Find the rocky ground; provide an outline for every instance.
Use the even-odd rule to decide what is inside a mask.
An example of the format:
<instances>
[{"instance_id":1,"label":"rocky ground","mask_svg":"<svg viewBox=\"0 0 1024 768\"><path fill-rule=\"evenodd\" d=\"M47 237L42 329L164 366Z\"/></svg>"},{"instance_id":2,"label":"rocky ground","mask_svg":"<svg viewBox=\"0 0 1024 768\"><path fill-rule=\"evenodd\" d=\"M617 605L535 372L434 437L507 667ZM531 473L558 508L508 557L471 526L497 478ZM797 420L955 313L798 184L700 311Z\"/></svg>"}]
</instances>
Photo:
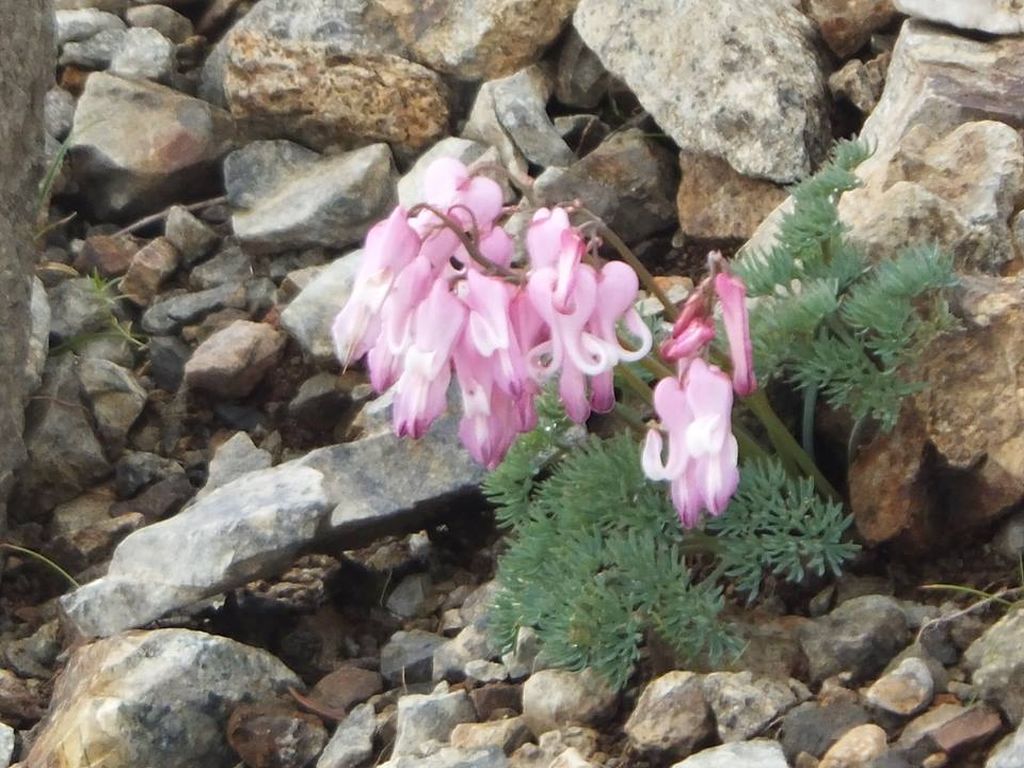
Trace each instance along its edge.
<instances>
[{"instance_id":1,"label":"rocky ground","mask_svg":"<svg viewBox=\"0 0 1024 768\"><path fill-rule=\"evenodd\" d=\"M25 553L6 558L0 595L0 766L321 768L674 766L689 768L1024 767L1024 615L1012 603L1023 592L1017 565L1023 549L1024 423L1024 151L1024 11L999 0L755 0L710 3L661 0L438 0L173 0L145 5L123 0L57 0L56 83L46 98L47 148L55 174L32 301L33 345L25 368L35 383L26 431L30 459L15 488L6 543L43 553L74 576L76 586ZM461 452L449 423L417 443L395 439L361 372L338 372L327 327L347 296L366 229L395 203L416 204L423 167L439 155L531 175L539 203L584 199L661 275L690 275L709 248L767 244L787 185L816 169L834 138L857 132L876 148L840 209L853 237L876 258L908 245L936 242L953 253L964 280L955 302L964 328L927 351L920 373L932 386L907 402L895 432L866 441L850 458L849 499L865 554L839 583L771 589L755 608L731 611L747 650L725 667L670 659L652 642L640 676L618 694L591 675L545 668L528 629L510 650L492 646L485 612L500 538L476 489L482 472ZM935 580L1005 594L969 612L977 597L918 589Z\"/></svg>"}]
</instances>

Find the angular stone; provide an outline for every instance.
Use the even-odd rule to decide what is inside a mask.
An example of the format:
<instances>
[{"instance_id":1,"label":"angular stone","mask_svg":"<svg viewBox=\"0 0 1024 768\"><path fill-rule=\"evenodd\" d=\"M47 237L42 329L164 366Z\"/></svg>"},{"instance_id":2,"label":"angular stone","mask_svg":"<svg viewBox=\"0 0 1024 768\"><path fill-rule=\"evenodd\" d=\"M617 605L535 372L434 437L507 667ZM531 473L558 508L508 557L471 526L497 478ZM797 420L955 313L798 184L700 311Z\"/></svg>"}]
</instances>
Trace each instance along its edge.
<instances>
[{"instance_id":1,"label":"angular stone","mask_svg":"<svg viewBox=\"0 0 1024 768\"><path fill-rule=\"evenodd\" d=\"M326 730L320 719L314 715L277 704L242 704L231 713L226 730L229 744L246 765L270 768L305 768L322 752L328 740Z\"/></svg>"},{"instance_id":2,"label":"angular stone","mask_svg":"<svg viewBox=\"0 0 1024 768\"><path fill-rule=\"evenodd\" d=\"M398 700L397 722L395 740L392 752L393 757L413 754L421 745L431 740L447 742L453 730L459 723L475 722L475 711L465 691L446 692L428 694L415 694L404 696Z\"/></svg>"},{"instance_id":3,"label":"angular stone","mask_svg":"<svg viewBox=\"0 0 1024 768\"><path fill-rule=\"evenodd\" d=\"M805 12L816 22L825 42L838 57L844 58L854 54L868 43L872 34L888 26L897 16L892 0L809 0L804 5Z\"/></svg>"},{"instance_id":4,"label":"angular stone","mask_svg":"<svg viewBox=\"0 0 1024 768\"><path fill-rule=\"evenodd\" d=\"M344 666L320 679L309 694L310 699L327 709L340 712L353 711L375 694L380 693L383 688L383 678L378 672L351 666Z\"/></svg>"},{"instance_id":5,"label":"angular stone","mask_svg":"<svg viewBox=\"0 0 1024 768\"><path fill-rule=\"evenodd\" d=\"M768 678L755 679L752 673L748 671L737 673L718 672L709 674L703 678L704 698L711 710L719 739L724 742L742 741L755 737L789 710L801 702L806 693L798 696L793 687L781 681Z\"/></svg>"},{"instance_id":6,"label":"angular stone","mask_svg":"<svg viewBox=\"0 0 1024 768\"><path fill-rule=\"evenodd\" d=\"M85 242L73 265L75 269L84 275L91 275L95 272L104 278L116 277L124 274L128 268L133 257L140 248L140 242L130 235L93 235L86 238Z\"/></svg>"},{"instance_id":7,"label":"angular stone","mask_svg":"<svg viewBox=\"0 0 1024 768\"><path fill-rule=\"evenodd\" d=\"M891 60L891 55L887 53L864 62L854 59L848 62L841 68L830 75L828 82L829 89L836 99L845 99L865 115L870 114L878 104L884 89L886 73Z\"/></svg>"},{"instance_id":8,"label":"angular stone","mask_svg":"<svg viewBox=\"0 0 1024 768\"><path fill-rule=\"evenodd\" d=\"M471 624L465 628L454 638L446 642L435 650L433 660L433 679L459 682L465 678L465 665L474 660L488 660L495 655L497 651L485 625L481 622Z\"/></svg>"},{"instance_id":9,"label":"angular stone","mask_svg":"<svg viewBox=\"0 0 1024 768\"><path fill-rule=\"evenodd\" d=\"M153 28L174 43L179 44L183 43L194 34L192 22L187 18L173 9L161 4L148 4L131 7L126 11L125 18L130 27L147 28Z\"/></svg>"},{"instance_id":10,"label":"angular stone","mask_svg":"<svg viewBox=\"0 0 1024 768\"><path fill-rule=\"evenodd\" d=\"M1024 497L1024 399L1014 361L1024 358L1024 279L962 276L959 304L965 328L937 339L921 356L918 369L910 373L926 387L904 403L899 422L891 433L879 436L860 453L850 469L850 499L858 531L871 545L893 540L902 548L922 552L992 523ZM943 481L953 471L956 482Z\"/></svg>"},{"instance_id":11,"label":"angular stone","mask_svg":"<svg viewBox=\"0 0 1024 768\"><path fill-rule=\"evenodd\" d=\"M246 135L261 138L288 138L318 150L334 147L351 148L382 141L405 154L416 152L440 138L446 130L449 118L448 91L437 73L397 56L385 54L341 54L330 43L284 42L271 36L241 31L230 36L224 90L230 111Z\"/></svg>"},{"instance_id":12,"label":"angular stone","mask_svg":"<svg viewBox=\"0 0 1024 768\"><path fill-rule=\"evenodd\" d=\"M186 264L192 264L206 256L215 246L219 239L216 233L187 210L180 206L174 206L169 210L165 223L165 237L180 253Z\"/></svg>"},{"instance_id":13,"label":"angular stone","mask_svg":"<svg viewBox=\"0 0 1024 768\"><path fill-rule=\"evenodd\" d=\"M311 541L329 505L321 474L309 468L287 465L249 475L225 486L171 518L135 532L118 545L106 576L87 584L62 598L62 608L81 633L88 636L105 636L151 621L166 612L271 573L289 563L301 546Z\"/></svg>"},{"instance_id":14,"label":"angular stone","mask_svg":"<svg viewBox=\"0 0 1024 768\"><path fill-rule=\"evenodd\" d=\"M126 29L124 22L116 15L94 8L84 8L72 10L66 10L58 8L55 13L55 34L57 46L62 47L69 42L86 40L103 31L122 31Z\"/></svg>"},{"instance_id":15,"label":"angular stone","mask_svg":"<svg viewBox=\"0 0 1024 768\"><path fill-rule=\"evenodd\" d=\"M130 371L109 361L96 359L85 359L79 365L79 378L94 418L99 435L105 440L113 455L121 451L126 443L128 433L147 403L147 393Z\"/></svg>"},{"instance_id":16,"label":"angular stone","mask_svg":"<svg viewBox=\"0 0 1024 768\"><path fill-rule=\"evenodd\" d=\"M381 651L380 671L389 684L399 686L430 681L432 676L433 660L436 649L445 643L444 637L431 633L416 629L408 631L395 632Z\"/></svg>"},{"instance_id":17,"label":"angular stone","mask_svg":"<svg viewBox=\"0 0 1024 768\"><path fill-rule=\"evenodd\" d=\"M809 173L822 155L830 139L824 74L815 46L814 25L788 0L742 0L727 4L696 1L643 0L626 5L610 0L581 0L573 20L577 31L610 72L624 80L659 125L684 151L720 156L743 175L767 178L780 183L791 182Z\"/></svg>"},{"instance_id":18,"label":"angular stone","mask_svg":"<svg viewBox=\"0 0 1024 768\"><path fill-rule=\"evenodd\" d=\"M126 31L122 29L103 29L95 34L80 41L72 41L63 45L58 60L58 64L63 67L74 67L85 70L101 70L109 67L116 54L123 46L126 36Z\"/></svg>"},{"instance_id":19,"label":"angular stone","mask_svg":"<svg viewBox=\"0 0 1024 768\"><path fill-rule=\"evenodd\" d=\"M874 723L855 727L846 733L831 747L818 764L818 768L856 768L860 766L868 766L871 761L885 754L888 750L887 736L884 730Z\"/></svg>"},{"instance_id":20,"label":"angular stone","mask_svg":"<svg viewBox=\"0 0 1024 768\"><path fill-rule=\"evenodd\" d=\"M590 153L567 168L549 168L536 179L534 190L542 204L553 205L580 198L586 207L604 220L612 230L628 242L635 242L654 233L674 227L676 219L674 200L677 183L675 161L669 152L644 135L640 129L629 129L612 135Z\"/></svg>"},{"instance_id":21,"label":"angular stone","mask_svg":"<svg viewBox=\"0 0 1024 768\"><path fill-rule=\"evenodd\" d=\"M701 239L748 239L762 222L787 196L785 189L770 181L751 178L737 172L725 161L713 156L682 153L679 159L681 179L676 196L676 205L680 227L686 236Z\"/></svg>"},{"instance_id":22,"label":"angular stone","mask_svg":"<svg viewBox=\"0 0 1024 768\"><path fill-rule=\"evenodd\" d=\"M246 282L253 277L253 257L234 244L230 244L211 258L193 268L189 275L189 284L192 289L203 290L231 283L237 284Z\"/></svg>"},{"instance_id":23,"label":"angular stone","mask_svg":"<svg viewBox=\"0 0 1024 768\"><path fill-rule=\"evenodd\" d=\"M594 109L606 94L611 79L598 57L588 48L575 30L571 28L560 47L555 82L555 91L557 99L565 105L582 109Z\"/></svg>"},{"instance_id":24,"label":"angular stone","mask_svg":"<svg viewBox=\"0 0 1024 768\"><path fill-rule=\"evenodd\" d=\"M112 58L108 70L110 74L129 79L149 80L165 83L169 82L176 66L174 44L155 29L144 27L133 27L126 32L119 48Z\"/></svg>"},{"instance_id":25,"label":"angular stone","mask_svg":"<svg viewBox=\"0 0 1024 768\"><path fill-rule=\"evenodd\" d=\"M134 254L119 288L122 294L138 306L148 306L166 280L176 271L181 259L179 252L167 238L156 238Z\"/></svg>"},{"instance_id":26,"label":"angular stone","mask_svg":"<svg viewBox=\"0 0 1024 768\"><path fill-rule=\"evenodd\" d=\"M917 714L930 704L935 688L933 677L927 664L920 658L911 657L903 660L895 669L872 684L865 694L866 703L895 715L908 716Z\"/></svg>"},{"instance_id":27,"label":"angular stone","mask_svg":"<svg viewBox=\"0 0 1024 768\"><path fill-rule=\"evenodd\" d=\"M842 735L853 728L871 722L868 714L862 707L848 702L836 701L823 705L813 701L799 705L788 713L782 722L781 739L786 757L793 762L801 752L817 758L823 756L832 745L837 742Z\"/></svg>"},{"instance_id":28,"label":"angular stone","mask_svg":"<svg viewBox=\"0 0 1024 768\"><path fill-rule=\"evenodd\" d=\"M963 657L964 665L972 672L971 680L976 689L984 699L997 703L1014 726L1019 726L1024 719L1024 659L1020 649L1024 646L1024 611L1012 608L1008 613L970 645Z\"/></svg>"},{"instance_id":29,"label":"angular stone","mask_svg":"<svg viewBox=\"0 0 1024 768\"><path fill-rule=\"evenodd\" d=\"M369 704L361 704L355 708L338 726L316 764L316 768L358 768L363 765L373 756L373 739L376 728L376 719L373 706Z\"/></svg>"},{"instance_id":30,"label":"angular stone","mask_svg":"<svg viewBox=\"0 0 1024 768\"><path fill-rule=\"evenodd\" d=\"M281 327L295 339L305 354L315 362L323 364L336 360L336 355L331 329L334 319L347 302L362 261L362 251L358 250L337 259L320 271L300 292L281 313L280 319Z\"/></svg>"},{"instance_id":31,"label":"angular stone","mask_svg":"<svg viewBox=\"0 0 1024 768\"><path fill-rule=\"evenodd\" d=\"M289 142L253 142L229 156L225 163L224 174L229 197L237 209L231 222L238 240L249 249L266 252L319 246L339 249L361 240L370 226L385 215L394 202L396 176L390 151L385 144L376 144L338 155L321 158L307 151L293 151Z\"/></svg>"},{"instance_id":32,"label":"angular stone","mask_svg":"<svg viewBox=\"0 0 1024 768\"><path fill-rule=\"evenodd\" d=\"M179 331L182 326L195 323L203 319L207 315L225 308L241 308L245 306L246 298L244 289L238 286L228 284L202 291L171 296L155 303L142 315L141 324L144 331L153 334L167 334Z\"/></svg>"},{"instance_id":33,"label":"angular stone","mask_svg":"<svg viewBox=\"0 0 1024 768\"><path fill-rule=\"evenodd\" d=\"M833 610L830 614L803 627L800 633L800 643L807 657L810 677L813 682L821 682L826 678L842 672L849 672L854 680L863 680L883 669L894 656L907 645L910 639L905 615L894 598L878 595L871 595L852 599Z\"/></svg>"},{"instance_id":34,"label":"angular stone","mask_svg":"<svg viewBox=\"0 0 1024 768\"><path fill-rule=\"evenodd\" d=\"M51 322L51 308L42 281L33 276L31 288L29 311L30 317L30 333L24 368L25 378L27 384L26 391L31 394L35 392L41 384L43 372L49 351L49 337Z\"/></svg>"},{"instance_id":35,"label":"angular stone","mask_svg":"<svg viewBox=\"0 0 1024 768\"><path fill-rule=\"evenodd\" d=\"M453 747L470 750L491 747L496 747L508 755L532 739L532 735L522 716L480 723L463 723L455 726L450 736L450 741Z\"/></svg>"},{"instance_id":36,"label":"angular stone","mask_svg":"<svg viewBox=\"0 0 1024 768\"><path fill-rule=\"evenodd\" d=\"M593 671L574 672L558 669L541 670L531 676L523 686L523 714L531 730L537 735L571 725L596 726L609 719L614 713L618 704L618 693Z\"/></svg>"},{"instance_id":37,"label":"angular stone","mask_svg":"<svg viewBox=\"0 0 1024 768\"><path fill-rule=\"evenodd\" d=\"M249 473L271 468L273 457L269 452L257 448L249 435L245 432L238 432L218 447L208 467L206 483L197 495L197 499L208 495L217 489L240 478Z\"/></svg>"},{"instance_id":38,"label":"angular stone","mask_svg":"<svg viewBox=\"0 0 1024 768\"><path fill-rule=\"evenodd\" d=\"M1002 722L998 712L990 706L982 704L965 707L955 704L942 704L919 716L907 725L894 747L906 754L920 759L937 751L952 753L968 749L990 738L1002 729Z\"/></svg>"},{"instance_id":39,"label":"angular stone","mask_svg":"<svg viewBox=\"0 0 1024 768\"><path fill-rule=\"evenodd\" d=\"M703 746L715 734L712 714L704 695L702 678L691 672L673 671L650 682L641 695L633 712L624 727L632 748L658 763L681 760Z\"/></svg>"},{"instance_id":40,"label":"angular stone","mask_svg":"<svg viewBox=\"0 0 1024 768\"><path fill-rule=\"evenodd\" d=\"M1018 728L1013 734L1005 739L993 750L985 764L984 768L1016 768L1024 763L1024 726Z\"/></svg>"},{"instance_id":41,"label":"angular stone","mask_svg":"<svg viewBox=\"0 0 1024 768\"><path fill-rule=\"evenodd\" d=\"M7 766L11 763L16 745L15 740L16 734L13 728L3 723L0 723L0 766Z\"/></svg>"},{"instance_id":42,"label":"angular stone","mask_svg":"<svg viewBox=\"0 0 1024 768\"><path fill-rule=\"evenodd\" d=\"M58 344L90 333L108 327L114 315L112 299L105 289L101 288L90 278L83 277L63 281L49 290L48 296L51 313L50 328L51 341Z\"/></svg>"},{"instance_id":43,"label":"angular stone","mask_svg":"<svg viewBox=\"0 0 1024 768\"><path fill-rule=\"evenodd\" d=\"M285 337L268 324L239 320L212 335L197 348L185 367L185 384L195 390L201 390L225 397L244 397L251 393L263 378L278 363L285 344Z\"/></svg>"},{"instance_id":44,"label":"angular stone","mask_svg":"<svg viewBox=\"0 0 1024 768\"><path fill-rule=\"evenodd\" d=\"M1024 32L1024 10L1021 6L1019 0L971 0L967 2L960 0L894 0L896 9L911 16L964 29L999 35L1018 35Z\"/></svg>"},{"instance_id":45,"label":"angular stone","mask_svg":"<svg viewBox=\"0 0 1024 768\"><path fill-rule=\"evenodd\" d=\"M787 768L788 764L781 748L777 742L764 739L758 739L750 741L730 743L704 750L672 766L672 768Z\"/></svg>"},{"instance_id":46,"label":"angular stone","mask_svg":"<svg viewBox=\"0 0 1024 768\"><path fill-rule=\"evenodd\" d=\"M379 768L507 768L509 763L504 754L496 748L469 750L444 747L424 758L418 755L398 756L381 764Z\"/></svg>"},{"instance_id":47,"label":"angular stone","mask_svg":"<svg viewBox=\"0 0 1024 768\"><path fill-rule=\"evenodd\" d=\"M122 79L102 72L89 77L77 107L70 151L74 176L82 187L89 190L88 203L97 215L104 218L120 218L150 212L186 194L201 194L205 186L213 186L216 180L216 162L231 149L234 129L230 116L201 100L192 98L155 83Z\"/></svg>"},{"instance_id":48,"label":"angular stone","mask_svg":"<svg viewBox=\"0 0 1024 768\"><path fill-rule=\"evenodd\" d=\"M291 671L264 650L248 647L232 640L186 629L164 629L129 633L87 645L74 652L55 689L52 707L26 759L26 765L58 765L74 768L93 766L98 754L110 768L150 765L172 768L233 765L234 757L223 735L230 710L243 701L269 699L301 684Z\"/></svg>"},{"instance_id":49,"label":"angular stone","mask_svg":"<svg viewBox=\"0 0 1024 768\"><path fill-rule=\"evenodd\" d=\"M140 513L128 513L116 517L104 519L53 539L50 545L55 556L65 569L75 573L81 572L108 559L118 543L131 533L144 525L145 520Z\"/></svg>"}]
</instances>

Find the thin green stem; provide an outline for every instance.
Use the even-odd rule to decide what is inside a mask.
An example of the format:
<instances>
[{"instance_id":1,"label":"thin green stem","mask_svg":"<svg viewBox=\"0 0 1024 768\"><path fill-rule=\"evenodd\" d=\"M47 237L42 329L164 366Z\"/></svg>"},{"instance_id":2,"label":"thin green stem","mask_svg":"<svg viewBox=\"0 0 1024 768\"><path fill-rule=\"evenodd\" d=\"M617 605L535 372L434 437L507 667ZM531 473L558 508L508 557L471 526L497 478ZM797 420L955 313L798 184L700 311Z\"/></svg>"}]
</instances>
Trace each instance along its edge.
<instances>
[{"instance_id":1,"label":"thin green stem","mask_svg":"<svg viewBox=\"0 0 1024 768\"><path fill-rule=\"evenodd\" d=\"M732 424L732 432L737 441L739 450L740 456L747 459L756 459L767 458L768 454L766 450L760 445L750 432L737 421L735 419Z\"/></svg>"},{"instance_id":2,"label":"thin green stem","mask_svg":"<svg viewBox=\"0 0 1024 768\"><path fill-rule=\"evenodd\" d=\"M628 427L641 436L646 434L647 428L638 412L634 409L616 400L613 412L615 416L625 423Z\"/></svg>"},{"instance_id":3,"label":"thin green stem","mask_svg":"<svg viewBox=\"0 0 1024 768\"><path fill-rule=\"evenodd\" d=\"M841 501L841 496L795 439L772 408L763 390L759 390L741 401L762 423L780 459L791 471L794 466L800 472L812 478L819 492L834 501Z\"/></svg>"},{"instance_id":4,"label":"thin green stem","mask_svg":"<svg viewBox=\"0 0 1024 768\"><path fill-rule=\"evenodd\" d=\"M815 458L814 431L815 414L819 391L816 387L810 387L803 390L803 406L801 428L801 441L803 448L808 454L813 462Z\"/></svg>"},{"instance_id":5,"label":"thin green stem","mask_svg":"<svg viewBox=\"0 0 1024 768\"><path fill-rule=\"evenodd\" d=\"M35 559L61 575L76 589L82 585L60 566L56 563L40 553L30 549L4 542L0 542L0 549L6 549L29 557Z\"/></svg>"},{"instance_id":6,"label":"thin green stem","mask_svg":"<svg viewBox=\"0 0 1024 768\"><path fill-rule=\"evenodd\" d=\"M645 402L649 404L653 404L653 395L649 386L635 373L626 365L621 364L616 366L616 370L622 382L626 384L632 390Z\"/></svg>"}]
</instances>

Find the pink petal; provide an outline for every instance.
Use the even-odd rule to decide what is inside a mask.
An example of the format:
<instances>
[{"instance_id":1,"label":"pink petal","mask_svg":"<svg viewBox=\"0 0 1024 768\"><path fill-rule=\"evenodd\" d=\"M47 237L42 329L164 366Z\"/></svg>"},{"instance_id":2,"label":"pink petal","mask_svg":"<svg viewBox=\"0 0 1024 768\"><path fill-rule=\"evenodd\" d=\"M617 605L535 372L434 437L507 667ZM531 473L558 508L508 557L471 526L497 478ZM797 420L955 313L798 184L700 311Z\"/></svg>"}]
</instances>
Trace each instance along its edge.
<instances>
[{"instance_id":1,"label":"pink petal","mask_svg":"<svg viewBox=\"0 0 1024 768\"><path fill-rule=\"evenodd\" d=\"M555 266L562 247L562 234L571 228L567 212L561 208L548 209L542 208L535 213L527 231L526 239L527 249L530 260L531 268L536 269Z\"/></svg>"},{"instance_id":2,"label":"pink petal","mask_svg":"<svg viewBox=\"0 0 1024 768\"><path fill-rule=\"evenodd\" d=\"M725 272L721 272L715 276L715 290L722 307L723 322L729 343L733 384L738 395L745 396L753 392L757 386L752 357L752 347L749 330L745 285L741 280Z\"/></svg>"}]
</instances>

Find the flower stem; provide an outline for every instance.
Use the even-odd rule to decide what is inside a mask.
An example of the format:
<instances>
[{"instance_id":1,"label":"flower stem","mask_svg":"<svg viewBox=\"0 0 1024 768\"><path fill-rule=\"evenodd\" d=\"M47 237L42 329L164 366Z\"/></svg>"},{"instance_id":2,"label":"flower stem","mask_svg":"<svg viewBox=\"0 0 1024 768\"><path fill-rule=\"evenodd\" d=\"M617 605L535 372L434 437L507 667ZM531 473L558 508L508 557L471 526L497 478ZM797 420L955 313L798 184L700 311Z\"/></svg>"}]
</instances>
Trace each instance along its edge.
<instances>
[{"instance_id":1,"label":"flower stem","mask_svg":"<svg viewBox=\"0 0 1024 768\"><path fill-rule=\"evenodd\" d=\"M616 366L616 372L619 376L621 381L627 385L645 402L648 404L653 404L653 395L651 390L647 384L634 372L626 364L620 364Z\"/></svg>"},{"instance_id":2,"label":"flower stem","mask_svg":"<svg viewBox=\"0 0 1024 768\"><path fill-rule=\"evenodd\" d=\"M758 390L742 401L764 426L773 445L782 461L790 467L795 466L799 472L811 477L820 493L834 501L842 501L841 496L795 439L772 408L763 390Z\"/></svg>"},{"instance_id":3,"label":"flower stem","mask_svg":"<svg viewBox=\"0 0 1024 768\"><path fill-rule=\"evenodd\" d=\"M736 420L733 420L732 427L732 433L737 441L740 455L744 458L751 458L758 459L767 457L768 453L757 441L749 431Z\"/></svg>"}]
</instances>

